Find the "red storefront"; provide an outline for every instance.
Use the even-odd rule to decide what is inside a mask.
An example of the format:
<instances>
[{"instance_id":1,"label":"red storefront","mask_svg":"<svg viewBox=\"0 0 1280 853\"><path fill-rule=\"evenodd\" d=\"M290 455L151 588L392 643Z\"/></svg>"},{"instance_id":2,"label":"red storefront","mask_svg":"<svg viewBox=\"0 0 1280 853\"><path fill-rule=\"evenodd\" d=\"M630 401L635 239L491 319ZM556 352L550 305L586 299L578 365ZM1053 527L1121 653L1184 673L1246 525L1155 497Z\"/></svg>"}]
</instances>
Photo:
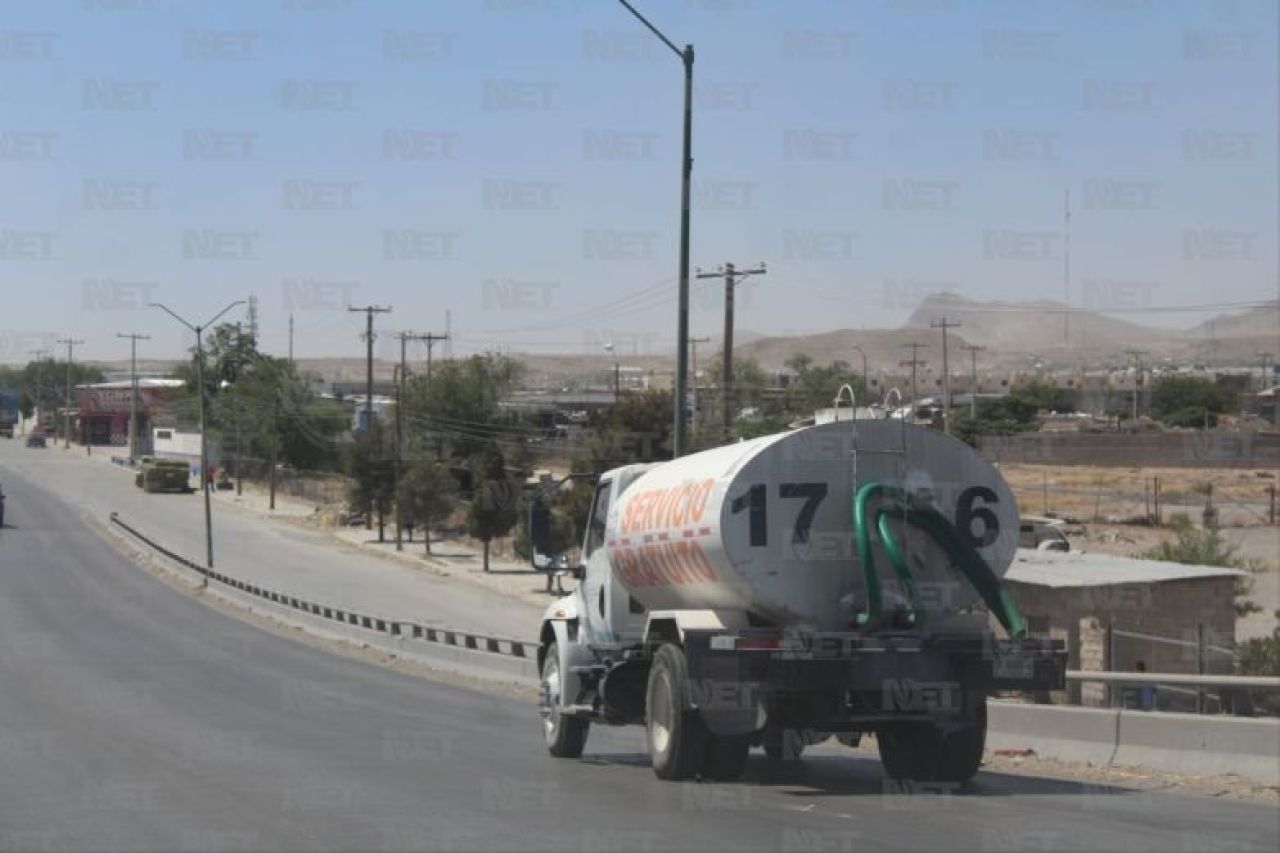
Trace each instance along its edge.
<instances>
[{"instance_id":1,"label":"red storefront","mask_svg":"<svg viewBox=\"0 0 1280 853\"><path fill-rule=\"evenodd\" d=\"M81 441L96 445L128 446L129 424L133 395L133 386L130 380L81 386L77 386L78 424L74 433ZM181 380L163 379L141 379L138 383L139 438L145 450L152 415L165 404L182 384Z\"/></svg>"}]
</instances>

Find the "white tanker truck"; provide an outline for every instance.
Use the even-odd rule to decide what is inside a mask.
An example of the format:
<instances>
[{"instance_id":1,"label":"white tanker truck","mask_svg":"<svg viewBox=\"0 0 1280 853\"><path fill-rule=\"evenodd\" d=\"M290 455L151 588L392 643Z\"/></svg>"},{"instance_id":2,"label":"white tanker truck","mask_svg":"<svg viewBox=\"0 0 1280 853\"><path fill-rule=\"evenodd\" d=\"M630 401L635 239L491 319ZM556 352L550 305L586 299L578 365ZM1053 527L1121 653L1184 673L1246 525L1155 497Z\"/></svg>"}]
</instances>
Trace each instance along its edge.
<instances>
[{"instance_id":1,"label":"white tanker truck","mask_svg":"<svg viewBox=\"0 0 1280 853\"><path fill-rule=\"evenodd\" d=\"M574 592L547 607L540 632L541 713L546 744L553 757L580 757L591 725L646 725L654 771L662 779L738 778L753 744L774 759L797 755L804 744L832 735L853 746L863 732L875 732L884 769L894 779L955 782L970 778L979 766L985 740L987 695L994 690L1061 690L1067 661L1062 642L1030 637L1000 578L1013 559L1019 535L1015 498L998 471L969 447L935 430L887 420L838 422L732 444L667 462L627 466L603 473L596 484ZM534 500L529 521L536 562L548 559L550 517L545 500ZM1003 640L990 629L992 617L1004 627Z\"/></svg>"}]
</instances>

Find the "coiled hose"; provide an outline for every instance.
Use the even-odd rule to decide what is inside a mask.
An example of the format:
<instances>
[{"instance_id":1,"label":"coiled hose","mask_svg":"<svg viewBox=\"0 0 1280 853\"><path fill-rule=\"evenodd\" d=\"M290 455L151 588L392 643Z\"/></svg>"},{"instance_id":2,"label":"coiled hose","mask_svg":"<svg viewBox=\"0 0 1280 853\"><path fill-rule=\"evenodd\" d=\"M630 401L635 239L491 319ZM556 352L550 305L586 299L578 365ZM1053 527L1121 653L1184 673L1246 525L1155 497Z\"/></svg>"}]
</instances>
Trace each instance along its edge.
<instances>
[{"instance_id":1,"label":"coiled hose","mask_svg":"<svg viewBox=\"0 0 1280 853\"><path fill-rule=\"evenodd\" d=\"M883 609L883 595L873 553L871 536L873 528L878 532L888 558L909 601L914 624L922 623L925 612L907 562L907 556L894 534L890 521L894 520L917 527L931 538L946 554L979 594L1011 638L1020 638L1026 636L1026 625L1008 590L966 537L961 534L950 520L931 506L914 507L905 493L898 487L872 482L861 487L854 497L853 524L858 558L863 571L867 600L865 611L857 615L858 626L869 626L878 623ZM878 497L885 498L871 515L870 504Z\"/></svg>"}]
</instances>

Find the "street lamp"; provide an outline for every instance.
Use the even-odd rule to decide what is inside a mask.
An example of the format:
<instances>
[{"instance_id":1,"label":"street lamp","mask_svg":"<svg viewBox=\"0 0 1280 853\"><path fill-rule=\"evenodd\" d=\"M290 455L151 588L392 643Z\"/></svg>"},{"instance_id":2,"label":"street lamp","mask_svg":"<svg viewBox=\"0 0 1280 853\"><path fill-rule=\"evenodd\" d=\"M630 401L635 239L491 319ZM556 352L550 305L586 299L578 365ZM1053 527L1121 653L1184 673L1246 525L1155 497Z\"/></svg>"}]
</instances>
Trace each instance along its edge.
<instances>
[{"instance_id":1,"label":"street lamp","mask_svg":"<svg viewBox=\"0 0 1280 853\"><path fill-rule=\"evenodd\" d=\"M687 387L689 304L689 245L691 178L693 161L691 152L692 130L692 88L694 56L693 46L688 44L681 50L649 21L627 0L618 0L631 13L682 61L684 69L684 108L681 203L681 220L678 299L677 362L673 393L674 411L673 457L680 457L686 449L686 432L685 415Z\"/></svg>"},{"instance_id":2,"label":"street lamp","mask_svg":"<svg viewBox=\"0 0 1280 853\"><path fill-rule=\"evenodd\" d=\"M209 570L214 568L211 510L211 501L208 472L207 431L204 373L204 354L202 336L204 331L234 307L245 304L245 300L238 300L229 304L209 320L200 325L193 325L165 305L158 303L148 303L148 307L160 308L196 335L197 377L201 442L200 457L200 474L204 499L206 543L206 565ZM207 575L202 578L202 586L207 586Z\"/></svg>"}]
</instances>

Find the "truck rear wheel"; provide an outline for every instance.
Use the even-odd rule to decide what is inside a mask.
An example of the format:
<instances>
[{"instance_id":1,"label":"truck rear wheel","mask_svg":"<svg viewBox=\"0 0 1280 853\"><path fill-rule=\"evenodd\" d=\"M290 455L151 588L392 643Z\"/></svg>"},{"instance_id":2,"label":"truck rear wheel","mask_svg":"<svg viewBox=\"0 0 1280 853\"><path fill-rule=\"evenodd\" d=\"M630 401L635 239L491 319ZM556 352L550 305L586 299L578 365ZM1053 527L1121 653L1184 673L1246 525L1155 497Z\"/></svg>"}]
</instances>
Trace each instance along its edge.
<instances>
[{"instance_id":1,"label":"truck rear wheel","mask_svg":"<svg viewBox=\"0 0 1280 853\"><path fill-rule=\"evenodd\" d=\"M552 643L547 650L542 669L540 711L543 718L544 739L551 755L560 758L577 758L582 755L589 730L589 720L563 714L563 685L557 644Z\"/></svg>"},{"instance_id":2,"label":"truck rear wheel","mask_svg":"<svg viewBox=\"0 0 1280 853\"><path fill-rule=\"evenodd\" d=\"M795 761L800 759L807 744L806 733L801 730L793 729L767 730L762 741L762 746L767 758L772 762Z\"/></svg>"},{"instance_id":3,"label":"truck rear wheel","mask_svg":"<svg viewBox=\"0 0 1280 853\"><path fill-rule=\"evenodd\" d=\"M983 695L975 702L965 725L944 732L943 746L939 756L936 778L940 781L951 782L962 782L971 779L979 769L984 751L987 725L986 699Z\"/></svg>"},{"instance_id":4,"label":"truck rear wheel","mask_svg":"<svg viewBox=\"0 0 1280 853\"><path fill-rule=\"evenodd\" d=\"M683 650L672 644L664 644L658 651L651 666L646 694L646 728L653 769L658 777L665 780L684 780L692 777L704 766L708 734L696 710L689 710L687 663Z\"/></svg>"},{"instance_id":5,"label":"truck rear wheel","mask_svg":"<svg viewBox=\"0 0 1280 853\"><path fill-rule=\"evenodd\" d=\"M902 723L877 732L877 741L883 768L891 778L923 781L962 782L972 778L978 771L984 750L987 721L985 695L973 702L965 721L959 725L942 725L930 722Z\"/></svg>"}]
</instances>

